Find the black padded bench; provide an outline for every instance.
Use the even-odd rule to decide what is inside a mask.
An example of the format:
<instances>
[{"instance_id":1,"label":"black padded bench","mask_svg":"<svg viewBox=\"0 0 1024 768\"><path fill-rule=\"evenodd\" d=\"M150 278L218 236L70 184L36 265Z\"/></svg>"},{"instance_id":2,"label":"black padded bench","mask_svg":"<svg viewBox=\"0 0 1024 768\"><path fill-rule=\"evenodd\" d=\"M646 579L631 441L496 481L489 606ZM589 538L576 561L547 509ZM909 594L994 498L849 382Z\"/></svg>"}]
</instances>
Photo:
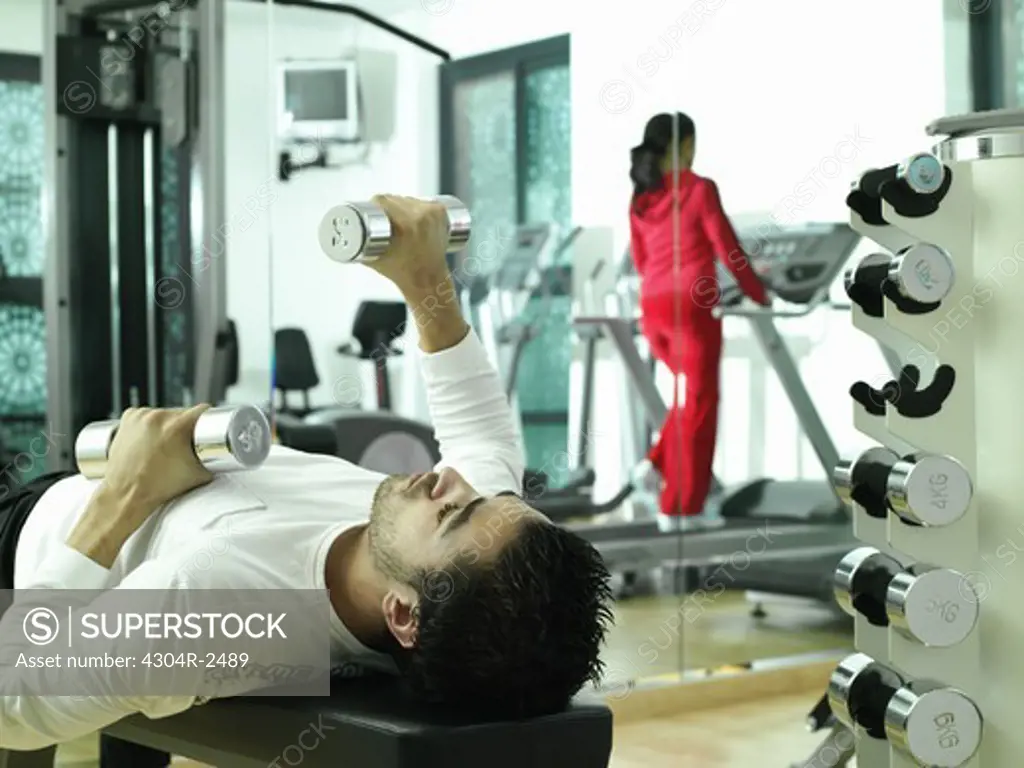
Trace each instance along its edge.
<instances>
[{"instance_id":1,"label":"black padded bench","mask_svg":"<svg viewBox=\"0 0 1024 768\"><path fill-rule=\"evenodd\" d=\"M600 700L579 697L565 713L521 722L484 723L413 703L403 694L398 679L374 677L334 682L330 698L280 698L260 697L217 700L166 719L152 720L139 716L127 718L105 730L111 735L222 768L286 768L300 764L305 768L471 768L608 768L612 744L612 715ZM33 752L0 752L0 768L51 768L54 749Z\"/></svg>"}]
</instances>

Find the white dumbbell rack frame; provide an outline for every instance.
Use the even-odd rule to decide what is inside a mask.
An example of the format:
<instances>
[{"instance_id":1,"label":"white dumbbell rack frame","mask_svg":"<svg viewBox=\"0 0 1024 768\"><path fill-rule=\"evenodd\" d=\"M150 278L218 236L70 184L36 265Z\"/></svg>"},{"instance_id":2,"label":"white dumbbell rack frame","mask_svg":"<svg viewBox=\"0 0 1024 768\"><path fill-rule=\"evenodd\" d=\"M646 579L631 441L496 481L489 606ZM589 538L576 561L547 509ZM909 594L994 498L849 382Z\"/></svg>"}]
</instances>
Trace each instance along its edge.
<instances>
[{"instance_id":1,"label":"white dumbbell rack frame","mask_svg":"<svg viewBox=\"0 0 1024 768\"><path fill-rule=\"evenodd\" d=\"M889 445L895 437L921 451L952 456L967 468L975 490L969 510L959 521L942 528L909 527L891 513L885 521L871 518L860 509L855 509L855 534L860 540L904 561L955 569L964 575L963 588L977 594L981 611L976 628L964 642L949 648L926 648L887 628L872 627L863 617L856 618L856 649L912 679L934 679L964 692L975 702L985 720L981 745L969 768L1018 768L1024 759L1024 728L1019 724L1018 705L1024 697L1024 561L1016 565L1015 542L1024 540L1024 396L1024 222L1024 112L1001 111L939 121L928 132L948 136L934 151L952 172L952 183L937 212L921 218L904 218L883 200L883 217L891 226L873 227L851 211L851 227L884 248L894 251L913 241L938 245L952 256L956 275L953 289L937 309L924 315L904 315L887 299L883 318L872 318L854 306L854 326L883 342L895 333L911 339L956 371L954 388L938 413L928 418L905 419L888 403L885 417L872 416L855 404L855 426L880 444ZM885 742L857 735L857 764L871 768L909 768L915 763Z\"/></svg>"}]
</instances>

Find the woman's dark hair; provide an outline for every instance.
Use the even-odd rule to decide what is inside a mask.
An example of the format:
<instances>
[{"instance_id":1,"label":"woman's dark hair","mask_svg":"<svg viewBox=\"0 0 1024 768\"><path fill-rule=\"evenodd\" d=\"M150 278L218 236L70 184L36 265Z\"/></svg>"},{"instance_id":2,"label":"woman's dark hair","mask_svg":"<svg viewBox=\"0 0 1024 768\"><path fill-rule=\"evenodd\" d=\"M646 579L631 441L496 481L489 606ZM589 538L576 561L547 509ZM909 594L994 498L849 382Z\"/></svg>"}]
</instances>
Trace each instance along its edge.
<instances>
[{"instance_id":1,"label":"woman's dark hair","mask_svg":"<svg viewBox=\"0 0 1024 768\"><path fill-rule=\"evenodd\" d=\"M678 112L674 114L662 113L651 118L646 125L642 143L631 150L631 163L630 176L634 185L634 206L639 197L645 193L661 189L663 185L662 159L672 146L673 138L678 142L695 137L695 125L692 119L685 114Z\"/></svg>"}]
</instances>

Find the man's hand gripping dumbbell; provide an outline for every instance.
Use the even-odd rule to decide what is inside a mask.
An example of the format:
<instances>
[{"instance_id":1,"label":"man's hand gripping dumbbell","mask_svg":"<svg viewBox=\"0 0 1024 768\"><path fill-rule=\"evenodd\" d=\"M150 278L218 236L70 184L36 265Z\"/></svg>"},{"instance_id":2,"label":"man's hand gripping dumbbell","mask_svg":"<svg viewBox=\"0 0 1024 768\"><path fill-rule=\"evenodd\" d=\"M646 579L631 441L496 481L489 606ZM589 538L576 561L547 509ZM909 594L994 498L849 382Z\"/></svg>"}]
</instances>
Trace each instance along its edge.
<instances>
[{"instance_id":1,"label":"man's hand gripping dumbbell","mask_svg":"<svg viewBox=\"0 0 1024 768\"><path fill-rule=\"evenodd\" d=\"M214 476L199 460L193 448L193 436L197 422L209 405L200 405L186 410L135 408L126 410L122 416L109 451L104 476L81 517L69 535L68 545L105 568L110 568L125 542L155 512L171 501L210 482Z\"/></svg>"}]
</instances>

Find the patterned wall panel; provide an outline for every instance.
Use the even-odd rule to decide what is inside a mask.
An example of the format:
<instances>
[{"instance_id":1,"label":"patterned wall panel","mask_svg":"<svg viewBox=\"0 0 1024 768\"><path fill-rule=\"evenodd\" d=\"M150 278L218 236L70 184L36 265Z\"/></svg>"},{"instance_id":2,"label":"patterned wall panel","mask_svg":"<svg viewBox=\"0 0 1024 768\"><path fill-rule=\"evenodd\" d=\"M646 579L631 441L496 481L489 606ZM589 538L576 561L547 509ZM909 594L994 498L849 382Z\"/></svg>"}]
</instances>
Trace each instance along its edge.
<instances>
[{"instance_id":1,"label":"patterned wall panel","mask_svg":"<svg viewBox=\"0 0 1024 768\"><path fill-rule=\"evenodd\" d=\"M45 321L40 298L44 258L41 203L43 167L44 115L42 85L24 80L25 57L0 55L0 256L6 281L1 287L4 297L0 305L0 453L4 454L4 464L17 460L8 472L16 474L18 481L26 481L46 470L43 458L45 441L39 439L45 427L46 395L46 348Z\"/></svg>"},{"instance_id":2,"label":"patterned wall panel","mask_svg":"<svg viewBox=\"0 0 1024 768\"><path fill-rule=\"evenodd\" d=\"M0 306L0 413L20 416L43 415L46 407L46 375L45 320L41 308L6 304Z\"/></svg>"}]
</instances>

